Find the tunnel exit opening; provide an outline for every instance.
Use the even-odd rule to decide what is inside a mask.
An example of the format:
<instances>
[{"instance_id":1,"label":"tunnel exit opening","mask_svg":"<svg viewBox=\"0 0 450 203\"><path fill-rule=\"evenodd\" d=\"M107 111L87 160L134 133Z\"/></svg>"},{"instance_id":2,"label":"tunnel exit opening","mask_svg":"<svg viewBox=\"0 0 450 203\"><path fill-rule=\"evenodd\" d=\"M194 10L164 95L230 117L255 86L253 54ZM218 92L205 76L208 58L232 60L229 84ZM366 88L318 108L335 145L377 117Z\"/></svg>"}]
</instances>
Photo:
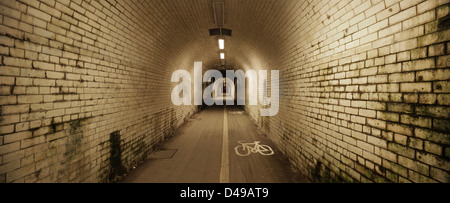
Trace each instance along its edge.
<instances>
[{"instance_id":1,"label":"tunnel exit opening","mask_svg":"<svg viewBox=\"0 0 450 203\"><path fill-rule=\"evenodd\" d=\"M245 72L241 70L226 70L225 78L223 73L217 70L208 70L202 76L202 62L194 62L194 80L193 82L190 73L186 70L178 70L173 73L170 81L180 83L172 90L171 97L172 103L177 106L184 105L192 105L192 85L194 88L194 105L199 106L204 103L208 106L217 105L235 105L235 99L230 99L225 101L214 96L214 93L224 92L222 88L230 89L231 95L234 88L231 85L232 83L237 89L235 97L238 105L246 105L246 89L248 86L249 101L248 105L254 106L258 105L258 98L259 100L259 104L266 107L260 109L261 116L274 116L278 114L279 106L279 70L270 70L270 98L268 95L268 70L259 70L258 73L253 70L248 70ZM203 88L203 83L210 83L212 84L204 88ZM247 86L245 80L249 80ZM227 88L227 82L230 86ZM215 83L212 82L214 79Z\"/></svg>"},{"instance_id":2,"label":"tunnel exit opening","mask_svg":"<svg viewBox=\"0 0 450 203\"><path fill-rule=\"evenodd\" d=\"M224 77L226 78L220 78L211 84L209 85L213 85L212 99L213 99L215 104L222 103L231 103L235 104L237 100L236 95L237 87L233 81L229 78Z\"/></svg>"}]
</instances>

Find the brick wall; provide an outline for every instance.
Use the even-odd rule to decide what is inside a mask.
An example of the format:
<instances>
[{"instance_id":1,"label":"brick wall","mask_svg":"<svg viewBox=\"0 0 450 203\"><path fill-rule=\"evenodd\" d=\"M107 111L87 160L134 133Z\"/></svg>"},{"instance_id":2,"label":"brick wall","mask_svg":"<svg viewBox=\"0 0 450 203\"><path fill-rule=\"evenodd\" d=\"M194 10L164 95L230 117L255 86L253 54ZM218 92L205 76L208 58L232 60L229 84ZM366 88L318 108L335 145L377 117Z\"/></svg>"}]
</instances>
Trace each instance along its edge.
<instances>
[{"instance_id":1,"label":"brick wall","mask_svg":"<svg viewBox=\"0 0 450 203\"><path fill-rule=\"evenodd\" d=\"M246 106L249 114L290 160L294 167L316 181L381 182L449 182L450 161L449 80L449 28L441 25L441 19L449 14L449 0L325 0L302 1L225 0L225 26L233 30L233 37L226 39L226 63L236 69L280 69L280 111L276 117L259 117L260 106ZM147 0L126 1L111 0L0 0L0 182L108 182L140 160L189 116L196 111L195 107L174 107L170 101L170 92L174 85L170 83L170 77L175 68L192 70L194 61L203 61L206 67L213 67L218 64L217 39L209 37L208 29L215 27L209 1Z\"/></svg>"},{"instance_id":2,"label":"brick wall","mask_svg":"<svg viewBox=\"0 0 450 203\"><path fill-rule=\"evenodd\" d=\"M190 55L180 54L170 42L176 39L174 27L166 23L170 17L163 17L168 8L159 1L135 1L27 0L0 0L0 104L1 108L0 131L0 182L105 182L114 181L116 177L144 158L146 153L172 133L188 116L196 111L195 107L176 107L170 104L170 91L174 84L169 83L173 69L193 67L189 59L195 58L195 50L191 50ZM186 44L180 43L176 46L186 49Z\"/></svg>"},{"instance_id":3,"label":"brick wall","mask_svg":"<svg viewBox=\"0 0 450 203\"><path fill-rule=\"evenodd\" d=\"M351 0L318 1L298 1L286 7L285 16L283 22L287 22L271 28L278 30L280 39L277 51L283 53L278 60L262 52L261 68L280 69L280 111L278 116L269 118L259 117L258 111L260 107L246 107L250 114L289 158L296 169L308 175L313 181L330 182L450 182L450 82L450 30L448 26L440 25L441 19L449 14L449 0ZM266 15L279 16L266 10Z\"/></svg>"}]
</instances>

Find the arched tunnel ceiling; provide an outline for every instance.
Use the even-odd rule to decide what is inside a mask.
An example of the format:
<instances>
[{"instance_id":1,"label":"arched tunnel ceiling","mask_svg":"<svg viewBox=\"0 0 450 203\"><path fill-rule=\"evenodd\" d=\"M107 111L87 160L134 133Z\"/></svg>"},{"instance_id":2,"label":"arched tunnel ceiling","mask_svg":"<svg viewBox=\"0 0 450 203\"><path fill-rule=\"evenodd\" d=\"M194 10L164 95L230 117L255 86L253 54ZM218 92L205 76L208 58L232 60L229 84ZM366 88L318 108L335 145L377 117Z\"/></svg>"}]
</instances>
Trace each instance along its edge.
<instances>
[{"instance_id":1,"label":"arched tunnel ceiling","mask_svg":"<svg viewBox=\"0 0 450 203\"><path fill-rule=\"evenodd\" d=\"M280 29L289 22L286 16L293 16L285 14L294 10L295 5L303 1L281 0L225 0L225 23L224 28L232 29L233 33L232 37L225 36L225 42L226 64L237 69L244 69L255 68L271 58L275 58L282 55L280 48ZM161 24L161 30L151 30L154 32L163 32L167 31L170 33L157 33L164 46L168 46L174 53L162 53L170 58L179 60L169 64L184 66L184 64L193 64L194 61L203 61L204 67L211 68L220 65L218 41L218 36L209 36L209 29L216 28L214 17L214 13L211 0L179 1L181 0L168 0L164 1L151 1L152 15L156 15L163 20L155 23ZM174 69L190 68L190 67L177 67Z\"/></svg>"}]
</instances>

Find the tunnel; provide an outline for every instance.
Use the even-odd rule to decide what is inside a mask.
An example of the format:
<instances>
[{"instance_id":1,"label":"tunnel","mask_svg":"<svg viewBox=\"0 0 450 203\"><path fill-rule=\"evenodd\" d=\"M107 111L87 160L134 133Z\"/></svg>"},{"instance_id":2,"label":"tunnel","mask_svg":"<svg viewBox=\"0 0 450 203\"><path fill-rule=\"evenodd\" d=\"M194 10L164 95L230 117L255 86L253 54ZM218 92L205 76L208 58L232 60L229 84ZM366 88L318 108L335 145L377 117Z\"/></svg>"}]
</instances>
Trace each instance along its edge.
<instances>
[{"instance_id":1,"label":"tunnel","mask_svg":"<svg viewBox=\"0 0 450 203\"><path fill-rule=\"evenodd\" d=\"M0 183L108 183L123 182L250 183L254 182L325 183L450 183L450 57L449 0L174 0L0 0Z\"/></svg>"}]
</instances>

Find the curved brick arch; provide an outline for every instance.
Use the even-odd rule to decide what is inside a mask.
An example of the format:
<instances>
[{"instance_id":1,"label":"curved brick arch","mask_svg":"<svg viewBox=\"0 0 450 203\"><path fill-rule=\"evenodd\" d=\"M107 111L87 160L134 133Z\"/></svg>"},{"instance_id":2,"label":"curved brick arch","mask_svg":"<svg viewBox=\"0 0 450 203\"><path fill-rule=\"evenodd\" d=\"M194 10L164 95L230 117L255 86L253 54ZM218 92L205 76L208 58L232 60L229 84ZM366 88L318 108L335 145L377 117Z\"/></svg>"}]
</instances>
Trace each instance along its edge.
<instances>
[{"instance_id":1,"label":"curved brick arch","mask_svg":"<svg viewBox=\"0 0 450 203\"><path fill-rule=\"evenodd\" d=\"M225 38L226 63L236 69L251 70L280 70L280 108L278 116L262 119L257 115L262 106L247 106L246 110L290 160L294 167L317 181L386 182L449 182L450 144L449 53L448 0L425 0L421 1L401 0L318 0L310 1L288 0L225 0L226 28L233 30L233 36ZM193 61L202 61L207 68L220 66L217 38L209 36L208 29L215 28L210 1L146 0L127 1L105 0L77 1L73 0L37 1L8 0L0 2L0 102L1 108L0 131L0 182L104 182L110 179L111 134L119 137L113 145L121 147L121 166L129 168L142 160L147 153L173 133L186 119L198 110L195 106L172 106L170 100L170 90L176 85L169 82L173 70L185 69L193 73Z\"/></svg>"}]
</instances>

